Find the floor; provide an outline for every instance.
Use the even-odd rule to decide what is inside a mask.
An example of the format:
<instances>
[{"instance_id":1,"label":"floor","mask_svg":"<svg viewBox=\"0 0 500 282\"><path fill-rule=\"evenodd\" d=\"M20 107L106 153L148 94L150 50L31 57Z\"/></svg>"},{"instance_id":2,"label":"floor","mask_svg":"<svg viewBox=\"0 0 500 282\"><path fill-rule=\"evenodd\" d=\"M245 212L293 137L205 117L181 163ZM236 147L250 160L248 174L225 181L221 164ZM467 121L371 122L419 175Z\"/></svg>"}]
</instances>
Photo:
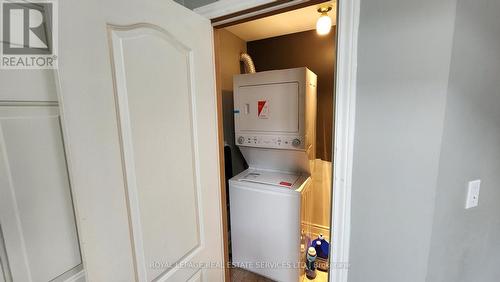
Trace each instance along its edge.
<instances>
[{"instance_id":1,"label":"floor","mask_svg":"<svg viewBox=\"0 0 500 282\"><path fill-rule=\"evenodd\" d=\"M231 282L273 282L273 280L263 277L259 275L243 269L241 268L231 268Z\"/></svg>"},{"instance_id":2,"label":"floor","mask_svg":"<svg viewBox=\"0 0 500 282\"><path fill-rule=\"evenodd\" d=\"M317 270L316 273L316 277L313 279L312 280L305 277L305 275L302 277L301 277L300 281L304 282L313 281L324 282L328 281L328 273L326 272L321 271Z\"/></svg>"},{"instance_id":3,"label":"floor","mask_svg":"<svg viewBox=\"0 0 500 282\"><path fill-rule=\"evenodd\" d=\"M239 268L232 268L231 271L231 282L273 282L273 280L263 277L259 275L243 269ZM313 281L325 282L328 281L328 273L326 272L321 271L317 271L317 275L315 279L311 280L305 277L306 276L301 277L300 281L304 282Z\"/></svg>"}]
</instances>

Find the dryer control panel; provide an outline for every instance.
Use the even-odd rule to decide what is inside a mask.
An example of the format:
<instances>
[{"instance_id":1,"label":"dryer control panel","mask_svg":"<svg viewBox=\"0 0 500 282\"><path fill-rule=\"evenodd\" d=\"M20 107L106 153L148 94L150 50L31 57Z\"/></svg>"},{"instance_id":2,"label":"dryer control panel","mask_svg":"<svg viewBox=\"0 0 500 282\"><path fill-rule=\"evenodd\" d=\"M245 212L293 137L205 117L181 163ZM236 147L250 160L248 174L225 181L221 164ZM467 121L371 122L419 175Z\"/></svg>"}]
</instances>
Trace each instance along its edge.
<instances>
[{"instance_id":1,"label":"dryer control panel","mask_svg":"<svg viewBox=\"0 0 500 282\"><path fill-rule=\"evenodd\" d=\"M236 141L237 145L242 146L260 147L265 148L288 149L304 149L304 137L298 135L294 136L286 135L257 135L245 134L241 134L236 137Z\"/></svg>"}]
</instances>

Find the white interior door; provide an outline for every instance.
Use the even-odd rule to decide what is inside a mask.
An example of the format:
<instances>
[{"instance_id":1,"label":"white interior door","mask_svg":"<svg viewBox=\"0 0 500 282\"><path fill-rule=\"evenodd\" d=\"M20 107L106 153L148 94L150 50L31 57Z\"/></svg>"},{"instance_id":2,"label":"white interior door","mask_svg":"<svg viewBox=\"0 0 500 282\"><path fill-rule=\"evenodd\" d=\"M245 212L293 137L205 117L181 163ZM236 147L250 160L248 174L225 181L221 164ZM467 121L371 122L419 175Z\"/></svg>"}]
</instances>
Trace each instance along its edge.
<instances>
[{"instance_id":1,"label":"white interior door","mask_svg":"<svg viewBox=\"0 0 500 282\"><path fill-rule=\"evenodd\" d=\"M0 92L0 281L10 282L15 281L38 282L85 281L77 232L65 151L53 73L49 70L0 70L0 84L3 88Z\"/></svg>"},{"instance_id":2,"label":"white interior door","mask_svg":"<svg viewBox=\"0 0 500 282\"><path fill-rule=\"evenodd\" d=\"M81 259L70 191L58 113L57 105L9 105L0 105L0 220L2 234L0 244L4 244L0 249L5 248L5 253L0 255L7 263L2 265L12 276L12 281L64 281L81 270Z\"/></svg>"},{"instance_id":3,"label":"white interior door","mask_svg":"<svg viewBox=\"0 0 500 282\"><path fill-rule=\"evenodd\" d=\"M88 281L223 281L221 219L220 210L217 132L212 29L209 21L172 1L162 0L129 0L85 1L69 0L59 2L59 87L62 115L70 156L70 171L72 175L84 264Z\"/></svg>"}]
</instances>

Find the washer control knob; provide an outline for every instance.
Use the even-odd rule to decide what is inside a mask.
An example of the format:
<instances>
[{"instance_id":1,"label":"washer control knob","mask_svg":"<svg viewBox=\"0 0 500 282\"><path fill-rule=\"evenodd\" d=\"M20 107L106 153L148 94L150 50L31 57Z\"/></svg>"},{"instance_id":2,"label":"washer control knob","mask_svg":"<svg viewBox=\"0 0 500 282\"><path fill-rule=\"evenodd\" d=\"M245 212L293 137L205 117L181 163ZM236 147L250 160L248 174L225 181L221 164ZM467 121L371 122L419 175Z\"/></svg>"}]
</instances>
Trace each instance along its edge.
<instances>
[{"instance_id":1,"label":"washer control knob","mask_svg":"<svg viewBox=\"0 0 500 282\"><path fill-rule=\"evenodd\" d=\"M243 144L244 142L244 138L245 137L241 136L240 137L239 136L237 140L238 144Z\"/></svg>"},{"instance_id":2,"label":"washer control knob","mask_svg":"<svg viewBox=\"0 0 500 282\"><path fill-rule=\"evenodd\" d=\"M294 147L298 147L301 143L302 142L298 139L296 138L292 140L292 144Z\"/></svg>"}]
</instances>

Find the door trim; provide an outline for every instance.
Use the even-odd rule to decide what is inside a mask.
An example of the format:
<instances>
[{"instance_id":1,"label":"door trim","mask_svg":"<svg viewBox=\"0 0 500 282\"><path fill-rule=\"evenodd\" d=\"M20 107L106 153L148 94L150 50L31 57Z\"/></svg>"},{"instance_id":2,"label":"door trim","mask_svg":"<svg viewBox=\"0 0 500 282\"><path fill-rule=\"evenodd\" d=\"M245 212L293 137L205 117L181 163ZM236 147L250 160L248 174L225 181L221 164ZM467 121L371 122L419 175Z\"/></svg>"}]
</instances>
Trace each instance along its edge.
<instances>
[{"instance_id":1,"label":"door trim","mask_svg":"<svg viewBox=\"0 0 500 282\"><path fill-rule=\"evenodd\" d=\"M330 245L331 260L330 265L329 280L333 282L347 282L349 266L349 256L351 221L351 199L353 154L355 127L356 95L357 55L359 21L360 13L360 0L338 0L337 17L337 64L335 84L336 90L334 155L333 166L333 179L334 187L332 195L332 241Z\"/></svg>"},{"instance_id":2,"label":"door trim","mask_svg":"<svg viewBox=\"0 0 500 282\"><path fill-rule=\"evenodd\" d=\"M273 2L273 0L250 0L246 1L236 0L220 0L210 4L199 7L194 9L193 11L206 18L211 19L229 15L237 12L242 11Z\"/></svg>"},{"instance_id":3,"label":"door trim","mask_svg":"<svg viewBox=\"0 0 500 282\"><path fill-rule=\"evenodd\" d=\"M224 137L222 124L223 120L222 97L220 77L220 57L216 51L219 47L219 35L216 30L213 30L212 43L212 49L214 53L214 63L215 73L214 71L216 90L215 88L217 117L217 129L219 165L220 200L222 223L221 229L222 231L222 251L224 263L224 281L231 281L229 268L227 267L229 262L228 229L228 219L227 202L228 196L226 192L227 188L225 178Z\"/></svg>"},{"instance_id":4,"label":"door trim","mask_svg":"<svg viewBox=\"0 0 500 282\"><path fill-rule=\"evenodd\" d=\"M211 20L213 27L217 26L218 28L252 20L277 14L307 6L313 5L328 1L329 0L249 0L245 1L237 0L220 0L210 4L194 9L195 12Z\"/></svg>"},{"instance_id":5,"label":"door trim","mask_svg":"<svg viewBox=\"0 0 500 282\"><path fill-rule=\"evenodd\" d=\"M329 271L329 282L347 282L348 272L350 266L349 261L351 218L351 198L353 151L355 126L357 58L358 35L360 12L360 0L337 0L337 48L335 90L336 99L335 106L335 128L333 170L334 187L332 197L331 237L332 243L330 247L331 259ZM201 15L210 19L221 17L247 9L252 13L239 15L238 19L245 18L268 12L268 9L276 9L283 7L280 5L261 10L249 9L268 2L264 0L260 1L256 0L245 2L249 4L243 8L240 1L222 0L193 10ZM288 2L295 4L306 1L297 0ZM226 270L226 280L229 274ZM237 18L232 18L228 20L233 21ZM223 242L226 249L227 243ZM220 25L221 21L215 24Z\"/></svg>"}]
</instances>

